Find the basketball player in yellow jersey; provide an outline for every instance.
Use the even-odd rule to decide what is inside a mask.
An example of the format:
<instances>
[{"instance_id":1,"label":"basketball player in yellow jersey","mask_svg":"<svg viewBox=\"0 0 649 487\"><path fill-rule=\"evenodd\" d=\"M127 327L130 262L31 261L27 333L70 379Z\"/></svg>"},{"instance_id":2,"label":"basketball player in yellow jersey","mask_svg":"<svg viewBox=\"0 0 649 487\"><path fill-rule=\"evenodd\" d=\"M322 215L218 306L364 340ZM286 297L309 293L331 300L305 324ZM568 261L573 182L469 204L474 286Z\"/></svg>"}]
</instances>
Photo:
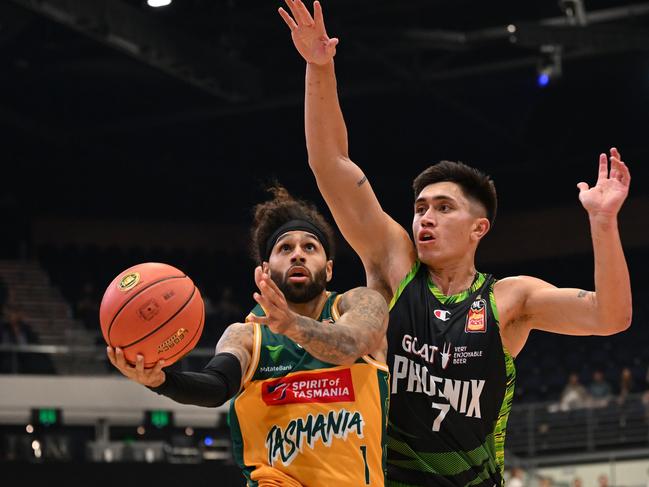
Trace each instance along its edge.
<instances>
[{"instance_id":1,"label":"basketball player in yellow jersey","mask_svg":"<svg viewBox=\"0 0 649 487\"><path fill-rule=\"evenodd\" d=\"M255 279L259 292L254 294L257 304L244 323L230 324L217 345L215 356L201 372L180 372L165 370L162 360L153 369L144 369L143 358L139 357L134 367L126 363L122 350L108 348L109 359L125 376L181 403L215 407L232 398L229 418L235 459L242 469L249 486L327 487L332 486L384 486L384 437L387 424L388 379L385 336L388 312L386 302L378 292L365 288L357 288L341 294L325 290L333 271L333 231L313 205L292 198L282 187L275 187L275 199L257 205L252 230L253 257L262 264L255 269Z\"/></svg>"}]
</instances>

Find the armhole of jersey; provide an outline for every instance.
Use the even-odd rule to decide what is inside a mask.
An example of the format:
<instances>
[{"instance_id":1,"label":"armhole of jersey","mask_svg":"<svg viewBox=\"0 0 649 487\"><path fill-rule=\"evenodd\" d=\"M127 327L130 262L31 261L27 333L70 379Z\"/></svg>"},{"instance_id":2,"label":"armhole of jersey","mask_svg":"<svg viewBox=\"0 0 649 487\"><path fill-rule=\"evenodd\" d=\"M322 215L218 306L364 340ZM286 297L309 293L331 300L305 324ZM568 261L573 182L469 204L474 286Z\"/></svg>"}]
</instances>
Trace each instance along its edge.
<instances>
[{"instance_id":1,"label":"armhole of jersey","mask_svg":"<svg viewBox=\"0 0 649 487\"><path fill-rule=\"evenodd\" d=\"M365 361L365 362L374 367L385 372L389 372L389 369L386 363L385 363L378 361L369 355L366 355L361 358Z\"/></svg>"},{"instance_id":2,"label":"armhole of jersey","mask_svg":"<svg viewBox=\"0 0 649 487\"><path fill-rule=\"evenodd\" d=\"M389 304L388 308L391 312L392 309L403 292L405 288L416 275L422 263L417 259L410 270L407 274L402 280L399 284Z\"/></svg>"},{"instance_id":3,"label":"armhole of jersey","mask_svg":"<svg viewBox=\"0 0 649 487\"><path fill-rule=\"evenodd\" d=\"M341 313L340 313L338 308L338 304L343 295L344 294L338 294L334 299L334 301L331 306L331 311L332 317L334 322L340 319Z\"/></svg>"},{"instance_id":4,"label":"armhole of jersey","mask_svg":"<svg viewBox=\"0 0 649 487\"><path fill-rule=\"evenodd\" d=\"M254 326L253 331L253 347L251 360L245 375L242 381L242 388L245 387L252 378L257 369L259 361L260 356L261 342L261 329L259 323L249 322L250 324Z\"/></svg>"}]
</instances>

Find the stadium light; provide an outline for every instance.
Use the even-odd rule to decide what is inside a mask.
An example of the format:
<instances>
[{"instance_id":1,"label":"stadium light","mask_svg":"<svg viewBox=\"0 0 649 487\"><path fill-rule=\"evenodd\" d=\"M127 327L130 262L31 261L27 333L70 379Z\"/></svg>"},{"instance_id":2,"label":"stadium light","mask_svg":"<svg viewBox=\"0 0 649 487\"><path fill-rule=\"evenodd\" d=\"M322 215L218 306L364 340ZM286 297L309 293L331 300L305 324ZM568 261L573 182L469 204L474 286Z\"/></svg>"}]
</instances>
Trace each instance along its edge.
<instances>
[{"instance_id":1,"label":"stadium light","mask_svg":"<svg viewBox=\"0 0 649 487\"><path fill-rule=\"evenodd\" d=\"M151 7L155 8L167 6L171 4L172 0L147 0L147 4Z\"/></svg>"}]
</instances>

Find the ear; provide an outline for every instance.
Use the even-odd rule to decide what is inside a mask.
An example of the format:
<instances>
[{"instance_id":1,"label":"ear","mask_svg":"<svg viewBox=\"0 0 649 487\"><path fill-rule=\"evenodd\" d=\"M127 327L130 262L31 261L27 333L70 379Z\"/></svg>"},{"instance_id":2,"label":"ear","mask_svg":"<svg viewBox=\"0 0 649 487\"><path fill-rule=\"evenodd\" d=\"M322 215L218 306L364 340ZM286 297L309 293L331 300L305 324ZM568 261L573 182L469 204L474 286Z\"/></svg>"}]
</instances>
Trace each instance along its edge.
<instances>
[{"instance_id":1,"label":"ear","mask_svg":"<svg viewBox=\"0 0 649 487\"><path fill-rule=\"evenodd\" d=\"M331 280L333 276L333 260L328 260L326 264L326 281L328 284Z\"/></svg>"},{"instance_id":2,"label":"ear","mask_svg":"<svg viewBox=\"0 0 649 487\"><path fill-rule=\"evenodd\" d=\"M489 220L483 217L475 220L471 235L476 241L480 241L489 231L491 226Z\"/></svg>"}]
</instances>

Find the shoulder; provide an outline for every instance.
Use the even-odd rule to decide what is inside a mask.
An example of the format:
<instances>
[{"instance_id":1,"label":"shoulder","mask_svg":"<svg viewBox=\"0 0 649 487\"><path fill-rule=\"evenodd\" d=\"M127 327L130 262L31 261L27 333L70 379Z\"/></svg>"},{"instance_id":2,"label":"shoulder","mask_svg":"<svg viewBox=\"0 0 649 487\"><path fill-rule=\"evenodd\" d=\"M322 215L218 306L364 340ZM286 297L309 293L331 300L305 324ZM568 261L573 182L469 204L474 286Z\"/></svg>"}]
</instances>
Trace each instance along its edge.
<instances>
[{"instance_id":1,"label":"shoulder","mask_svg":"<svg viewBox=\"0 0 649 487\"><path fill-rule=\"evenodd\" d=\"M227 342L238 341L243 344L247 343L250 339L250 344L254 335L255 323L251 322L237 322L229 325L225 330L219 342Z\"/></svg>"},{"instance_id":2,"label":"shoulder","mask_svg":"<svg viewBox=\"0 0 649 487\"><path fill-rule=\"evenodd\" d=\"M371 309L383 310L384 308L387 312L387 303L382 294L377 290L366 287L357 287L338 295L336 302L338 311L341 315L352 309L358 308L365 311L369 311Z\"/></svg>"},{"instance_id":3,"label":"shoulder","mask_svg":"<svg viewBox=\"0 0 649 487\"><path fill-rule=\"evenodd\" d=\"M545 288L554 287L554 286L541 279L525 275L521 275L517 276L512 276L497 280L494 284L494 293L503 297L508 297L514 295L519 295L523 296L532 291Z\"/></svg>"},{"instance_id":4,"label":"shoulder","mask_svg":"<svg viewBox=\"0 0 649 487\"><path fill-rule=\"evenodd\" d=\"M503 325L521 318L525 305L529 298L535 291L548 288L553 288L554 286L541 279L525 275L507 277L496 281L493 287L494 296L501 320Z\"/></svg>"}]
</instances>

